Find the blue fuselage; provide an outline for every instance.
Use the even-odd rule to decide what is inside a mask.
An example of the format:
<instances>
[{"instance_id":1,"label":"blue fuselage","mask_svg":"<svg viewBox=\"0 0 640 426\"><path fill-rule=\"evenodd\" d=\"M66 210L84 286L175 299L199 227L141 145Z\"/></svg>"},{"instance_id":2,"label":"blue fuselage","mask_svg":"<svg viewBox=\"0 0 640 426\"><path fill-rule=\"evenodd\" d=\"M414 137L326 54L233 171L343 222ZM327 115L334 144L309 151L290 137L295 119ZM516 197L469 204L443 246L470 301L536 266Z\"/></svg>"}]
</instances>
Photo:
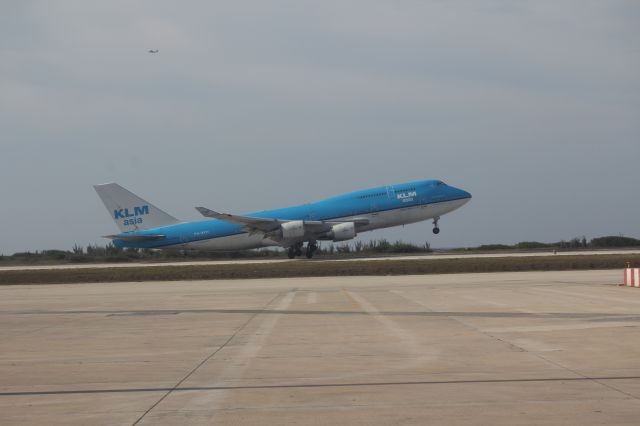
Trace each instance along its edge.
<instances>
[{"instance_id":1,"label":"blue fuselage","mask_svg":"<svg viewBox=\"0 0 640 426\"><path fill-rule=\"evenodd\" d=\"M383 186L344 194L316 202L280 209L255 212L243 215L251 217L311 221L348 220L349 218L366 219L369 224L359 228L358 232L405 224L438 217L458 208L467 202L472 197L468 192L445 184L437 180L425 180L390 186ZM251 235L244 226L219 220L205 220L193 222L185 222L163 227L127 233L129 235L153 235L162 234L164 238L157 240L129 241L114 238L114 244L119 247L148 248L195 248L228 249L251 248L280 244Z\"/></svg>"}]
</instances>

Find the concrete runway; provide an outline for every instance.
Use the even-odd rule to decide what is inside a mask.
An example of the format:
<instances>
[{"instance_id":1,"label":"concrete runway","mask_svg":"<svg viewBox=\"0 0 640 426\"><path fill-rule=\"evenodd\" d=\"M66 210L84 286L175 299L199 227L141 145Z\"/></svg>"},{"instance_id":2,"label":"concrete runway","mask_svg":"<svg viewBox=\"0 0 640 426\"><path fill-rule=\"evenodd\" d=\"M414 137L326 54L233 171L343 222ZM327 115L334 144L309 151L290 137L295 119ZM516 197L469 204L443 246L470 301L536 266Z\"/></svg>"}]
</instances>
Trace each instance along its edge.
<instances>
[{"instance_id":1,"label":"concrete runway","mask_svg":"<svg viewBox=\"0 0 640 426\"><path fill-rule=\"evenodd\" d=\"M114 263L40 265L34 266L25 265L17 266L0 266L0 271L7 270L30 270L63 269L108 268L139 267L176 266L199 265L248 264L259 264L304 261L310 261L302 258L292 260L288 259L269 258L261 259L252 259L228 260L171 262L155 263ZM321 255L313 259L314 262L331 261L372 261L395 260L426 260L449 259L476 258L528 257L537 257L554 255L553 251L544 251L542 252L482 253L469 253L447 254L433 253L424 255L394 256L359 258L329 259L323 259ZM640 250L634 249L626 250L595 250L573 251L560 251L555 254L559 256L578 255L615 254L640 254Z\"/></svg>"},{"instance_id":2,"label":"concrete runway","mask_svg":"<svg viewBox=\"0 0 640 426\"><path fill-rule=\"evenodd\" d=\"M425 425L639 425L640 414L640 289L619 287L623 271L572 271L384 277L361 277L23 286L0 287L0 425L203 425L207 424L286 425Z\"/></svg>"}]
</instances>

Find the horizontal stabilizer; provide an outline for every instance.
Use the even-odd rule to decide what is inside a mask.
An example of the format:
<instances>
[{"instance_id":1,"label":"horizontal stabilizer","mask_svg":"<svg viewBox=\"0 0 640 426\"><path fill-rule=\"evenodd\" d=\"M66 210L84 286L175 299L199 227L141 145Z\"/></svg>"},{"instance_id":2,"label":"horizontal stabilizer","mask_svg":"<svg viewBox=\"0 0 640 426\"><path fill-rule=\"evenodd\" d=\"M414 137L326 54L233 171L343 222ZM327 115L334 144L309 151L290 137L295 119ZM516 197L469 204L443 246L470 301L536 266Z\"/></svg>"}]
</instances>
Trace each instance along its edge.
<instances>
[{"instance_id":1,"label":"horizontal stabilizer","mask_svg":"<svg viewBox=\"0 0 640 426\"><path fill-rule=\"evenodd\" d=\"M144 235L132 235L120 234L118 235L110 235L104 236L104 238L115 239L119 240L136 242L141 241L147 241L158 240L166 238L166 236L157 234L155 235L148 234Z\"/></svg>"}]
</instances>

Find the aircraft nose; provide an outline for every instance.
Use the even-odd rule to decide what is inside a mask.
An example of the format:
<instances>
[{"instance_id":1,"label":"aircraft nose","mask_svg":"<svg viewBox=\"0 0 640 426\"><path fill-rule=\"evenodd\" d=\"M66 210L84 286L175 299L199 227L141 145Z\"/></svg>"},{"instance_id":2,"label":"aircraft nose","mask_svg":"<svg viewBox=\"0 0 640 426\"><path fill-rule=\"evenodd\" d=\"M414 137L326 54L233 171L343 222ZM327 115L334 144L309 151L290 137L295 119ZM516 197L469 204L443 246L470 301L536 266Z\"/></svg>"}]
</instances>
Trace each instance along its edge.
<instances>
[{"instance_id":1,"label":"aircraft nose","mask_svg":"<svg viewBox=\"0 0 640 426\"><path fill-rule=\"evenodd\" d=\"M461 199L468 199L472 198L472 195L468 192L464 190L455 187L451 187L451 188L456 196Z\"/></svg>"}]
</instances>

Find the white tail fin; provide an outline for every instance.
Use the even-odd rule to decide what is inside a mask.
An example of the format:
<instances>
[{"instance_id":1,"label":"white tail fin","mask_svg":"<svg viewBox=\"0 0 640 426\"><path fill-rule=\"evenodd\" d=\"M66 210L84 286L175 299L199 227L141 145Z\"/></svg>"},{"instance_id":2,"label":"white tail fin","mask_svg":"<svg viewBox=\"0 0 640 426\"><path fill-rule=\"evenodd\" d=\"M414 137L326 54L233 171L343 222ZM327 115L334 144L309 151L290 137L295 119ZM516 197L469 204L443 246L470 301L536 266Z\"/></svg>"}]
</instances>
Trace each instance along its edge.
<instances>
[{"instance_id":1,"label":"white tail fin","mask_svg":"<svg viewBox=\"0 0 640 426\"><path fill-rule=\"evenodd\" d=\"M93 186L121 232L139 231L179 223L177 219L148 202L137 196L116 183L110 183Z\"/></svg>"}]
</instances>

